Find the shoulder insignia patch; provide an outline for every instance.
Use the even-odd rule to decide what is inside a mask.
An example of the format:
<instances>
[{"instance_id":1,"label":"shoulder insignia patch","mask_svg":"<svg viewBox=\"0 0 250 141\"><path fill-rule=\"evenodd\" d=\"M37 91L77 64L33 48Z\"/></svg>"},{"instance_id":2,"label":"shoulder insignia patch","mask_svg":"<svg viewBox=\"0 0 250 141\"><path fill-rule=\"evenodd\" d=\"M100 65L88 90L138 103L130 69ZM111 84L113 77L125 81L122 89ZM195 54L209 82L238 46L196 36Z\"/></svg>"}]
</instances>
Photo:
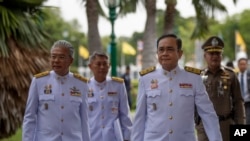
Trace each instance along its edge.
<instances>
[{"instance_id":1,"label":"shoulder insignia patch","mask_svg":"<svg viewBox=\"0 0 250 141\"><path fill-rule=\"evenodd\" d=\"M155 66L148 68L143 70L138 73L142 76L149 73L154 71L156 68Z\"/></svg>"},{"instance_id":2,"label":"shoulder insignia patch","mask_svg":"<svg viewBox=\"0 0 250 141\"><path fill-rule=\"evenodd\" d=\"M44 71L46 72L39 73L34 75L34 77L38 78L49 75L50 71Z\"/></svg>"},{"instance_id":3,"label":"shoulder insignia patch","mask_svg":"<svg viewBox=\"0 0 250 141\"><path fill-rule=\"evenodd\" d=\"M124 79L117 77L111 77L112 79L113 80L117 82L122 83L124 82Z\"/></svg>"},{"instance_id":4,"label":"shoulder insignia patch","mask_svg":"<svg viewBox=\"0 0 250 141\"><path fill-rule=\"evenodd\" d=\"M200 75L202 71L202 70L195 68L187 66L185 66L184 69L188 72L194 73Z\"/></svg>"},{"instance_id":5,"label":"shoulder insignia patch","mask_svg":"<svg viewBox=\"0 0 250 141\"><path fill-rule=\"evenodd\" d=\"M81 74L74 73L73 76L78 79L84 82L88 82L88 79L80 75Z\"/></svg>"}]
</instances>

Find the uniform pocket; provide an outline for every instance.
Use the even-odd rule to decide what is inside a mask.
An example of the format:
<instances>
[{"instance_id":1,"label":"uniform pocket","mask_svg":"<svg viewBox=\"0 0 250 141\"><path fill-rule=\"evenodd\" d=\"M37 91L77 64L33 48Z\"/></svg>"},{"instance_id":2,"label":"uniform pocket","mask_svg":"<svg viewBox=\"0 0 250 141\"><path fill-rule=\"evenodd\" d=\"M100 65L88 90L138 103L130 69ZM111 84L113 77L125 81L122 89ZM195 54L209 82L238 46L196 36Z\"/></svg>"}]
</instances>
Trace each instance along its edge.
<instances>
[{"instance_id":1,"label":"uniform pocket","mask_svg":"<svg viewBox=\"0 0 250 141\"><path fill-rule=\"evenodd\" d=\"M46 95L42 94L44 95L39 95L39 105L41 108L41 110L48 110L49 109L49 105L54 104L55 100L55 96L51 94L47 95L46 93Z\"/></svg>"},{"instance_id":2,"label":"uniform pocket","mask_svg":"<svg viewBox=\"0 0 250 141\"><path fill-rule=\"evenodd\" d=\"M94 103L97 101L96 98L88 98L88 102L89 104Z\"/></svg>"},{"instance_id":3,"label":"uniform pocket","mask_svg":"<svg viewBox=\"0 0 250 141\"><path fill-rule=\"evenodd\" d=\"M161 97L161 90L148 90L147 92L146 90L147 102L150 103L157 103L155 102L159 103L157 102Z\"/></svg>"},{"instance_id":4,"label":"uniform pocket","mask_svg":"<svg viewBox=\"0 0 250 141\"><path fill-rule=\"evenodd\" d=\"M73 106L78 107L79 107L82 102L82 98L80 97L70 97L70 101Z\"/></svg>"},{"instance_id":5,"label":"uniform pocket","mask_svg":"<svg viewBox=\"0 0 250 141\"><path fill-rule=\"evenodd\" d=\"M180 90L179 92L181 96L188 96L186 97L190 96L194 96L194 92L191 90Z\"/></svg>"},{"instance_id":6,"label":"uniform pocket","mask_svg":"<svg viewBox=\"0 0 250 141\"><path fill-rule=\"evenodd\" d=\"M180 90L179 93L180 94L179 101L181 101L181 103L183 106L184 107L193 107L194 101L194 96L195 98L193 90Z\"/></svg>"},{"instance_id":7,"label":"uniform pocket","mask_svg":"<svg viewBox=\"0 0 250 141\"><path fill-rule=\"evenodd\" d=\"M88 106L90 113L90 114L96 109L97 105L97 99L94 97L90 97L92 98L88 98Z\"/></svg>"},{"instance_id":8,"label":"uniform pocket","mask_svg":"<svg viewBox=\"0 0 250 141\"><path fill-rule=\"evenodd\" d=\"M49 95L39 95L39 101L54 101L55 100L55 96L51 94Z\"/></svg>"},{"instance_id":9,"label":"uniform pocket","mask_svg":"<svg viewBox=\"0 0 250 141\"><path fill-rule=\"evenodd\" d=\"M73 102L82 103L82 98L80 97L70 97L70 101Z\"/></svg>"}]
</instances>

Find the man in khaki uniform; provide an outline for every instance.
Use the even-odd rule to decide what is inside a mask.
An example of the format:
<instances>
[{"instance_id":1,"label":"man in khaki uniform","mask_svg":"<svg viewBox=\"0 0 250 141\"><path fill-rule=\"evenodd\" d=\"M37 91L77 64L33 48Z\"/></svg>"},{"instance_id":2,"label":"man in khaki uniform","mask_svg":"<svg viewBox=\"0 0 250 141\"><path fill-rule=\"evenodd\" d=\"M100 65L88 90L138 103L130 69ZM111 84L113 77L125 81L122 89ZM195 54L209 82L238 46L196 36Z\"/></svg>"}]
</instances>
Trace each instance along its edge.
<instances>
[{"instance_id":1,"label":"man in khaki uniform","mask_svg":"<svg viewBox=\"0 0 250 141\"><path fill-rule=\"evenodd\" d=\"M220 126L221 134L222 132L223 141L229 141L230 133L230 124L245 124L245 115L244 102L241 93L239 82L236 75L232 69L225 67L221 65L222 55L224 44L222 40L218 37L212 36L201 46L204 51L204 57L207 64L207 68L203 70L202 74L201 74L209 96L214 106L216 112L218 116ZM202 122L197 123L196 127L198 134L198 141L208 141L207 135L204 130Z\"/></svg>"}]
</instances>

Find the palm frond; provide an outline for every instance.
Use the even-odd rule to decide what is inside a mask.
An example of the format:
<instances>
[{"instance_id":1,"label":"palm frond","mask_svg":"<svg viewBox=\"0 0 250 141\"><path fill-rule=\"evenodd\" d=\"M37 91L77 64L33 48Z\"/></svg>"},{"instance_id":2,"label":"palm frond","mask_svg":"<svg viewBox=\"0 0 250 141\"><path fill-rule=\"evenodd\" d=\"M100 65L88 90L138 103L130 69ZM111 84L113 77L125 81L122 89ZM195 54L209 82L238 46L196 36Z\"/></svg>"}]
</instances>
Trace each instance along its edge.
<instances>
[{"instance_id":1,"label":"palm frond","mask_svg":"<svg viewBox=\"0 0 250 141\"><path fill-rule=\"evenodd\" d=\"M6 39L12 36L16 41L20 42L28 47L30 47L34 46L38 44L42 46L40 47L45 47L45 45L43 42L48 36L42 29L42 25L41 27L42 22L42 18L43 12L38 8L36 8L36 13L30 13L26 11L21 11L24 9L12 9L14 8L9 6L13 3L4 3L10 7L4 7L1 2L0 9L0 20L1 18L0 25L0 30L1 28L0 36L1 36L0 40L1 44L0 49L0 56L3 56L8 57L8 49L6 45Z\"/></svg>"}]
</instances>

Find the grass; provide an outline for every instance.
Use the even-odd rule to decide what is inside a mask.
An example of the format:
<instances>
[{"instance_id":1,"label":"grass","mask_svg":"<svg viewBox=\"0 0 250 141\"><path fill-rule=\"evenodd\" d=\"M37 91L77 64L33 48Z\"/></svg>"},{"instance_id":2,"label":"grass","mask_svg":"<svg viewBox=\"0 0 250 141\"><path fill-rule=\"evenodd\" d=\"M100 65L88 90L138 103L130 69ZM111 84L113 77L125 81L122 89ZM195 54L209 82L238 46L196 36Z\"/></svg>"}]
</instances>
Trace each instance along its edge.
<instances>
[{"instance_id":1,"label":"grass","mask_svg":"<svg viewBox=\"0 0 250 141\"><path fill-rule=\"evenodd\" d=\"M12 136L8 138L4 139L0 139L0 141L22 141L22 133L21 129L18 129L18 130L15 135Z\"/></svg>"}]
</instances>

